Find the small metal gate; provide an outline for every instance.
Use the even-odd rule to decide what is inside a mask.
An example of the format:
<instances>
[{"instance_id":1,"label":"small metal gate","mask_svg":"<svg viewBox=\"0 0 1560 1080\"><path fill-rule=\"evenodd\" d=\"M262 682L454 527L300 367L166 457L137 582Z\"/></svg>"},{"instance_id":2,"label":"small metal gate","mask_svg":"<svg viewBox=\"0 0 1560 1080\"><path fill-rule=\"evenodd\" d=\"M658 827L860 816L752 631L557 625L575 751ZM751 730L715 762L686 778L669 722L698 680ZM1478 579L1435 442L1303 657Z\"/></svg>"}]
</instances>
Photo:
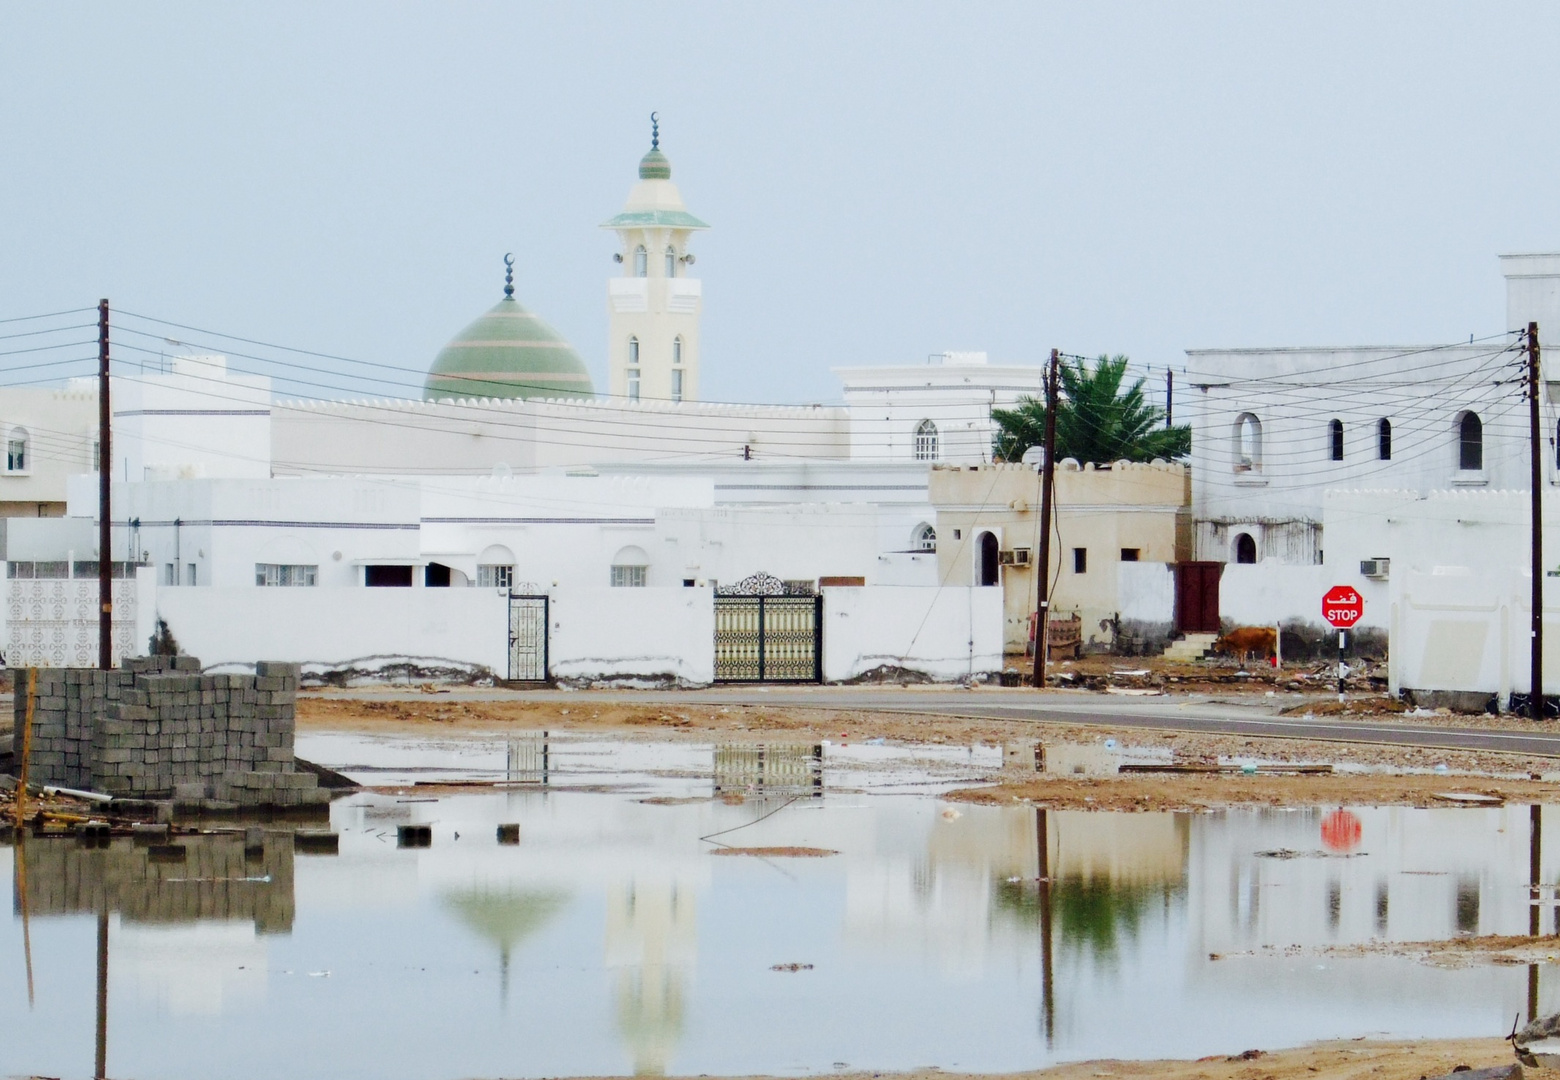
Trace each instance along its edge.
<instances>
[{"instance_id":1,"label":"small metal gate","mask_svg":"<svg viewBox=\"0 0 1560 1080\"><path fill-rule=\"evenodd\" d=\"M545 595L527 595L509 594L509 619L508 680L518 682L546 682L549 677L548 633L549 621L549 598Z\"/></svg>"},{"instance_id":2,"label":"small metal gate","mask_svg":"<svg viewBox=\"0 0 1560 1080\"><path fill-rule=\"evenodd\" d=\"M822 596L715 596L715 680L721 682L821 682L821 662Z\"/></svg>"}]
</instances>

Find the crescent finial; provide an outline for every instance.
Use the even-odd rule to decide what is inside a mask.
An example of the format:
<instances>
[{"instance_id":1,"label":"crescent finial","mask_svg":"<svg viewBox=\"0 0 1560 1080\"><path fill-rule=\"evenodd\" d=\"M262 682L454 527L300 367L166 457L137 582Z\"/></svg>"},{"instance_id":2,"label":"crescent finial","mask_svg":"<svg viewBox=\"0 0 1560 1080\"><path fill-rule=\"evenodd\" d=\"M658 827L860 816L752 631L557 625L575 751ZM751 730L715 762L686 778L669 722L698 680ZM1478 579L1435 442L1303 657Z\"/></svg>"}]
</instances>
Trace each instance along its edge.
<instances>
[{"instance_id":1,"label":"crescent finial","mask_svg":"<svg viewBox=\"0 0 1560 1080\"><path fill-rule=\"evenodd\" d=\"M658 149L658 113L653 111L651 114L652 124L652 150Z\"/></svg>"},{"instance_id":2,"label":"crescent finial","mask_svg":"<svg viewBox=\"0 0 1560 1080\"><path fill-rule=\"evenodd\" d=\"M504 294L507 299L512 299L514 294L514 290L512 282L513 276L513 272L514 258L512 253L507 253L504 257L504 264L506 268Z\"/></svg>"}]
</instances>

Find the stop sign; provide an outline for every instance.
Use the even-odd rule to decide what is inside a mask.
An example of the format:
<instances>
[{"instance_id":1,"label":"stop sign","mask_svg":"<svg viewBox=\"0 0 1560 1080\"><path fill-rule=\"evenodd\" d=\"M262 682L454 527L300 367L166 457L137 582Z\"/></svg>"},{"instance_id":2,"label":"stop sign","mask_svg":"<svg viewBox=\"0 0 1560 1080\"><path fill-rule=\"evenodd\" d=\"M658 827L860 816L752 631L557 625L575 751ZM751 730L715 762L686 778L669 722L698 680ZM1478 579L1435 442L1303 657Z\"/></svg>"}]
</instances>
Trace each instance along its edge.
<instances>
[{"instance_id":1,"label":"stop sign","mask_svg":"<svg viewBox=\"0 0 1560 1080\"><path fill-rule=\"evenodd\" d=\"M1324 596L1322 602L1322 612L1324 619L1337 629L1349 629L1362 617L1364 602L1357 590L1349 586L1333 586Z\"/></svg>"}]
</instances>

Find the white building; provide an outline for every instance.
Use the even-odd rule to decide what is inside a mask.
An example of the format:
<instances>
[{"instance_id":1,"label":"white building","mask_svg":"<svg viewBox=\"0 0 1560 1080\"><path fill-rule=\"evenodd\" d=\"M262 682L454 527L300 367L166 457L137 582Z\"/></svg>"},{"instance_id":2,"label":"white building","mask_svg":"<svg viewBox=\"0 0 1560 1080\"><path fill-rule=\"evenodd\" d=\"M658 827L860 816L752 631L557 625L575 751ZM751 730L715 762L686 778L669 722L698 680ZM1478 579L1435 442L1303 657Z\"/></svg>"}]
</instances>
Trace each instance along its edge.
<instances>
[{"instance_id":1,"label":"white building","mask_svg":"<svg viewBox=\"0 0 1560 1080\"><path fill-rule=\"evenodd\" d=\"M1321 563L1328 546L1322 534L1323 492L1329 489L1476 490L1527 486L1528 410L1518 382L1524 371L1519 334L1531 320L1560 342L1560 255L1509 255L1500 259L1508 290L1507 333L1467 344L1430 346L1189 350L1188 379L1193 389L1193 497L1197 559L1241 564L1272 558L1291 564ZM1546 418L1549 436L1555 435L1555 418ZM1553 483L1554 461L1546 463Z\"/></svg>"}]
</instances>

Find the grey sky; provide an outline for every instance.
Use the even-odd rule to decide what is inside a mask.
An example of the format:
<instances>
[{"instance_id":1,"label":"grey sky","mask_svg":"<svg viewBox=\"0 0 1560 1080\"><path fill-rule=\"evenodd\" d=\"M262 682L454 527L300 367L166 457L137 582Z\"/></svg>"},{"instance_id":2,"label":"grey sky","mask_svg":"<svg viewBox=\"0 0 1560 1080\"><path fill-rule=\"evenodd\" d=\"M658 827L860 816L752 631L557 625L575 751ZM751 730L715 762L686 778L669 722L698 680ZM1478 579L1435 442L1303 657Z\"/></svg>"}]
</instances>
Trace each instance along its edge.
<instances>
[{"instance_id":1,"label":"grey sky","mask_svg":"<svg viewBox=\"0 0 1560 1080\"><path fill-rule=\"evenodd\" d=\"M1431 342L1504 329L1497 252L1560 248L1554 64L1560 12L1554 4L511 4L269 4L0 6L0 318L86 305L105 295L126 309L301 347L422 369L449 336L500 297L503 252L517 251L519 296L576 344L604 386L605 286L614 242L595 227L622 206L655 109L688 206L715 227L694 241L706 293L703 393L714 400L833 400L832 364L915 362L942 348L987 349L995 360L1037 361L1052 344L1075 352L1126 352L1148 364L1178 363L1186 346Z\"/></svg>"}]
</instances>

